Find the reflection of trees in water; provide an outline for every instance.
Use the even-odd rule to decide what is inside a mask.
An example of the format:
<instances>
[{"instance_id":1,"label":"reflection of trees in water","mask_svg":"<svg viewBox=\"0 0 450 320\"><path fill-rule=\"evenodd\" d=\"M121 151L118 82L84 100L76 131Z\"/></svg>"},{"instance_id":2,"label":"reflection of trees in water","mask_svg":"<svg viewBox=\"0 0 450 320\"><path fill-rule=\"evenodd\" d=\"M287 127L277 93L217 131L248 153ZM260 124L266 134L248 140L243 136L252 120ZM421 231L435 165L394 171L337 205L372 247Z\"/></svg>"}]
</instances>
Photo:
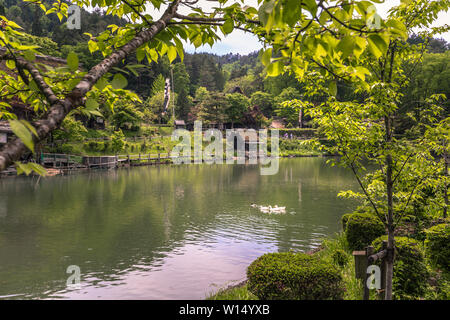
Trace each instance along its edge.
<instances>
[{"instance_id":1,"label":"reflection of trees in water","mask_svg":"<svg viewBox=\"0 0 450 320\"><path fill-rule=\"evenodd\" d=\"M259 224L263 223L265 230L274 236L280 251L289 251L294 240L310 238L317 230L308 230L308 226L322 225L328 223L325 219L335 219L334 215L322 216L311 212L315 206L312 196L324 191L321 200L325 202L335 201L336 192L341 188L349 186L350 178L338 170L321 165L320 159L287 159L280 162L280 174L275 176L260 176L259 167L252 165L211 165L165 166L83 174L41 180L38 186L30 179L18 179L0 183L0 207L6 207L8 214L0 220L0 256L8 258L2 260L0 267L0 295L23 291L34 292L38 297L44 291L57 289L44 287L51 281L56 281L55 287L62 289L65 285L67 266L73 264L79 265L84 275L88 274L104 280L119 280L118 271L132 269L137 265L154 266L169 253L182 246L188 232L199 238L213 236L217 230L229 230L236 227L236 232L254 234ZM260 204L277 204L297 209L296 214L276 217L267 217L249 209L252 202ZM228 215L232 216L232 221L221 218ZM299 224L299 220L308 222L303 226ZM282 179L288 171L288 179Z\"/></svg>"},{"instance_id":2,"label":"reflection of trees in water","mask_svg":"<svg viewBox=\"0 0 450 320\"><path fill-rule=\"evenodd\" d=\"M4 195L0 195L0 218L3 218L7 216L7 200L5 196ZM1 225L1 221L0 219L0 223Z\"/></svg>"},{"instance_id":3,"label":"reflection of trees in water","mask_svg":"<svg viewBox=\"0 0 450 320\"><path fill-rule=\"evenodd\" d=\"M302 200L302 184L301 179L299 179L298 186L298 201L301 202Z\"/></svg>"}]
</instances>

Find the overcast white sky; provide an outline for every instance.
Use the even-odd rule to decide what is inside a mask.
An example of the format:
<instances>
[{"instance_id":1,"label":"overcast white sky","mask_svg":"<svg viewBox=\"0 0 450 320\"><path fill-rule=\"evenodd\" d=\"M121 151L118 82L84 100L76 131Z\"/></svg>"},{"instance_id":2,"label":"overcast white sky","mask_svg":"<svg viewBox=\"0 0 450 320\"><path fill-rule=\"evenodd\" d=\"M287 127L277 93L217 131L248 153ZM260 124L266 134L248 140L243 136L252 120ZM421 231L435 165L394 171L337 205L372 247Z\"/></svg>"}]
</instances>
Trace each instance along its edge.
<instances>
[{"instance_id":1,"label":"overcast white sky","mask_svg":"<svg viewBox=\"0 0 450 320\"><path fill-rule=\"evenodd\" d=\"M244 55L260 49L262 46L254 35L238 30L236 30L226 37L221 36L222 40L216 43L212 48L208 45L195 49L195 47L191 45L186 45L186 51L191 52L208 52L215 53L220 55L228 53L238 53ZM387 0L382 4L376 4L378 12L382 17L386 16L387 12L391 7L399 4L401 0ZM435 24L436 25L450 24L450 12L445 13L441 13L438 18ZM200 0L200 5L205 11L212 6L211 4L204 0ZM448 32L439 36L450 42L450 32ZM257 6L257 0L249 0L244 3L253 6ZM154 12L149 12L154 18L159 16L159 14ZM186 13L190 10L183 10L183 7L180 11Z\"/></svg>"}]
</instances>

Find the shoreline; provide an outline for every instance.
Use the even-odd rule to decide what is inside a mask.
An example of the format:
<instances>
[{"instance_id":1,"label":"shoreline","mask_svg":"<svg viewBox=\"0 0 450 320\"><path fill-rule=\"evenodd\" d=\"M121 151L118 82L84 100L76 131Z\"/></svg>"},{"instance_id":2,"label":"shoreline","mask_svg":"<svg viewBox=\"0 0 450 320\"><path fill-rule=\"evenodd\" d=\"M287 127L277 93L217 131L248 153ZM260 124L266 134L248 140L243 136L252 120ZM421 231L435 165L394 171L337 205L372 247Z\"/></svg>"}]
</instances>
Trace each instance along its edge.
<instances>
[{"instance_id":1,"label":"shoreline","mask_svg":"<svg viewBox=\"0 0 450 320\"><path fill-rule=\"evenodd\" d=\"M63 168L43 167L47 170L48 174L46 177L61 176L68 175L72 173L74 174L92 171L117 170L117 169L147 166L170 165L175 163L169 159L160 159L167 161L153 162L148 162L129 164L124 164L113 167L107 168ZM279 156L278 159L299 158L316 158L335 157L338 155L324 154L314 154L312 155L289 155ZM10 171L6 170L0 173L0 179L5 178L11 178L18 177L17 173L15 169ZM33 171L28 177L40 176ZM105 157L109 157L107 154ZM204 163L202 160L202 164ZM237 158L234 159L237 160Z\"/></svg>"}]
</instances>

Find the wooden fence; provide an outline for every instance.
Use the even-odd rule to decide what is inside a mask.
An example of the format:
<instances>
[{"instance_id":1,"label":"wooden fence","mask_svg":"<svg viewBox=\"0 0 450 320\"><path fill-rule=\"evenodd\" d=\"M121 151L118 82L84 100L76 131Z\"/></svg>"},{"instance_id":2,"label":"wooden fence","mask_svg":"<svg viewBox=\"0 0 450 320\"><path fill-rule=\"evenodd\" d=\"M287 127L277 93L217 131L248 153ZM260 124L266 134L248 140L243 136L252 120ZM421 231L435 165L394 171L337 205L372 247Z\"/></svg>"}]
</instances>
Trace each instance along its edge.
<instances>
[{"instance_id":1,"label":"wooden fence","mask_svg":"<svg viewBox=\"0 0 450 320\"><path fill-rule=\"evenodd\" d=\"M382 246L382 250L374 254L374 246L368 246L365 250L361 251L354 251L353 255L355 259L355 274L357 279L363 280L364 290L363 296L363 300L369 300L370 290L367 281L370 278L367 272L369 266L374 264L376 261L380 261L380 269L381 273L380 284L380 289L377 289L378 299L382 300L384 299L386 283L386 260L388 251L387 250L387 241L383 241Z\"/></svg>"}]
</instances>

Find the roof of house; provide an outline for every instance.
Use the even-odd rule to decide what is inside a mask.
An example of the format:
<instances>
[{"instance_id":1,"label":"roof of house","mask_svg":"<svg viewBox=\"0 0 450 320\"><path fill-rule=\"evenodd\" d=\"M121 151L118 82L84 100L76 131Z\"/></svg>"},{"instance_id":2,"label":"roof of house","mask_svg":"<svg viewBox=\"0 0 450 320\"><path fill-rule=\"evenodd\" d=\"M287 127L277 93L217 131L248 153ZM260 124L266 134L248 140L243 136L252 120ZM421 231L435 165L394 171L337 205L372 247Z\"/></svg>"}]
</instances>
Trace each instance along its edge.
<instances>
[{"instance_id":1,"label":"roof of house","mask_svg":"<svg viewBox=\"0 0 450 320\"><path fill-rule=\"evenodd\" d=\"M270 127L277 129L281 129L285 128L284 122L282 120L274 119L271 124Z\"/></svg>"},{"instance_id":2,"label":"roof of house","mask_svg":"<svg viewBox=\"0 0 450 320\"><path fill-rule=\"evenodd\" d=\"M0 121L0 133L13 133L13 132L10 126L8 121Z\"/></svg>"}]
</instances>

